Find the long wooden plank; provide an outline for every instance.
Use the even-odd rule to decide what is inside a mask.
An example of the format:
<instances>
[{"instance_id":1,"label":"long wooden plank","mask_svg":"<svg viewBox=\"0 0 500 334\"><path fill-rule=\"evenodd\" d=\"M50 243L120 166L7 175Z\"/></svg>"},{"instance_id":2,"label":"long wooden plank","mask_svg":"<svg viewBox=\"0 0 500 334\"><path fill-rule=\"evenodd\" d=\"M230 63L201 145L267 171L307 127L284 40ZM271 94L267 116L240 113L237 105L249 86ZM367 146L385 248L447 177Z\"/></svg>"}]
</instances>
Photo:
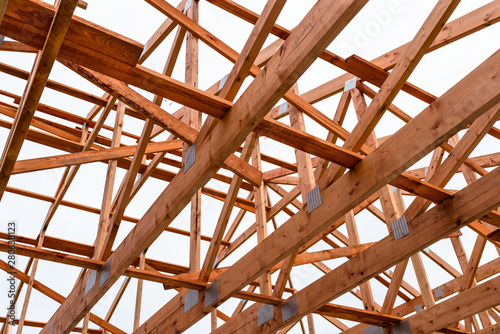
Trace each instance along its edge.
<instances>
[{"instance_id":1,"label":"long wooden plank","mask_svg":"<svg viewBox=\"0 0 500 334\"><path fill-rule=\"evenodd\" d=\"M137 148L136 144L131 146L125 146L114 148L81 152L64 155L60 155L48 157L23 160L17 161L14 167L12 174L16 174L61 167L75 165L83 164L100 161L112 160L132 156ZM148 144L145 153L167 152L173 150L177 150L182 148L182 142L178 140L176 141L168 141Z\"/></svg>"},{"instance_id":2,"label":"long wooden plank","mask_svg":"<svg viewBox=\"0 0 500 334\"><path fill-rule=\"evenodd\" d=\"M307 133L266 117L254 130L257 134L264 136L293 147L297 149L317 156L324 159L348 168L352 167L362 159L362 156L349 150L345 149L321 139Z\"/></svg>"},{"instance_id":3,"label":"long wooden plank","mask_svg":"<svg viewBox=\"0 0 500 334\"><path fill-rule=\"evenodd\" d=\"M24 325L28 327L42 328L47 324L44 322L35 321L29 320L25 320ZM88 334L102 334L102 330L89 328L87 331ZM83 328L79 327L74 327L76 328L72 331L81 333ZM5 317L0 317L0 323L6 323L6 320L7 321ZM19 323L19 319L15 319L13 324L17 324Z\"/></svg>"},{"instance_id":4,"label":"long wooden plank","mask_svg":"<svg viewBox=\"0 0 500 334\"><path fill-rule=\"evenodd\" d=\"M138 61L139 64L142 64L154 51L168 36L172 32L176 25L170 18L167 18L144 45L144 49ZM176 8L179 10L183 10L188 0L182 0Z\"/></svg>"}]
</instances>

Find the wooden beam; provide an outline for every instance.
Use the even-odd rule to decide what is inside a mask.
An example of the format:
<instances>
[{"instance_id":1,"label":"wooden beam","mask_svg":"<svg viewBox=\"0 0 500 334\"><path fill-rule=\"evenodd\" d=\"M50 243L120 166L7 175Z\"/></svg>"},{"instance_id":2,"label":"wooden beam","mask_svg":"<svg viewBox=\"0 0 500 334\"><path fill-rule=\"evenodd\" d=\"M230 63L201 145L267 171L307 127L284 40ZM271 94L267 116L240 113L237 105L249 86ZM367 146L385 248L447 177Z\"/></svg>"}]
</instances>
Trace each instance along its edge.
<instances>
[{"instance_id":1,"label":"wooden beam","mask_svg":"<svg viewBox=\"0 0 500 334\"><path fill-rule=\"evenodd\" d=\"M27 327L42 328L47 324L44 322L34 321L30 320L26 320L25 319L24 324ZM87 329L87 334L102 334L102 330L98 329L92 329L91 328ZM72 332L77 332L81 333L83 328L79 327L75 327ZM4 325L7 321L6 317L0 317L0 323L4 323ZM19 319L15 319L13 324L17 324L19 323Z\"/></svg>"},{"instance_id":2,"label":"wooden beam","mask_svg":"<svg viewBox=\"0 0 500 334\"><path fill-rule=\"evenodd\" d=\"M496 324L491 326L475 332L475 334L494 334L499 332L500 330L500 323L498 323Z\"/></svg>"},{"instance_id":3,"label":"wooden beam","mask_svg":"<svg viewBox=\"0 0 500 334\"><path fill-rule=\"evenodd\" d=\"M48 157L30 159L17 161L14 167L12 174L17 174L62 167L89 163L101 161L113 160L125 157L129 157L133 155L137 147L135 144L130 146L124 146L113 148L74 153L65 155L60 155ZM148 144L145 153L167 152L174 150L178 150L182 148L182 142L178 140L174 140Z\"/></svg>"},{"instance_id":4,"label":"wooden beam","mask_svg":"<svg viewBox=\"0 0 500 334\"><path fill-rule=\"evenodd\" d=\"M389 72L366 60L356 55L353 55L346 59L346 63L350 64L349 72L354 75L379 87L381 87L390 74ZM401 90L429 104L435 101L437 97L407 82L402 86Z\"/></svg>"},{"instance_id":5,"label":"wooden beam","mask_svg":"<svg viewBox=\"0 0 500 334\"><path fill-rule=\"evenodd\" d=\"M0 5L0 24L2 23L3 17L8 4L8 0L7 1L3 1Z\"/></svg>"},{"instance_id":6,"label":"wooden beam","mask_svg":"<svg viewBox=\"0 0 500 334\"><path fill-rule=\"evenodd\" d=\"M486 244L486 239L478 235L470 258L463 276L463 280L459 292L462 293L471 288L473 285L479 264L484 248Z\"/></svg>"},{"instance_id":7,"label":"wooden beam","mask_svg":"<svg viewBox=\"0 0 500 334\"><path fill-rule=\"evenodd\" d=\"M4 41L0 46L0 50L3 51L21 52L32 53L36 53L39 51L36 49L19 42L9 41ZM4 2L6 7L7 3L8 2Z\"/></svg>"},{"instance_id":8,"label":"wooden beam","mask_svg":"<svg viewBox=\"0 0 500 334\"><path fill-rule=\"evenodd\" d=\"M362 156L347 149L342 148L307 133L266 117L253 131L260 135L264 136L293 147L296 149L315 155L321 158L342 166L350 168L362 159Z\"/></svg>"},{"instance_id":9,"label":"wooden beam","mask_svg":"<svg viewBox=\"0 0 500 334\"><path fill-rule=\"evenodd\" d=\"M253 192L255 205L255 221L257 240L258 245L268 236L267 227L267 223L265 207L265 186L263 181L259 187L255 187ZM271 284L271 272L266 270L259 278L259 288L261 293L267 295L271 295L272 291ZM260 155L260 146L259 139L257 138L254 145L252 153L252 165L260 170L262 169Z\"/></svg>"},{"instance_id":10,"label":"wooden beam","mask_svg":"<svg viewBox=\"0 0 500 334\"><path fill-rule=\"evenodd\" d=\"M144 49L138 61L139 64L142 64L157 48L168 36L173 30L177 24L173 22L170 18L167 18L144 45ZM188 0L182 0L176 8L179 10L183 10Z\"/></svg>"}]
</instances>

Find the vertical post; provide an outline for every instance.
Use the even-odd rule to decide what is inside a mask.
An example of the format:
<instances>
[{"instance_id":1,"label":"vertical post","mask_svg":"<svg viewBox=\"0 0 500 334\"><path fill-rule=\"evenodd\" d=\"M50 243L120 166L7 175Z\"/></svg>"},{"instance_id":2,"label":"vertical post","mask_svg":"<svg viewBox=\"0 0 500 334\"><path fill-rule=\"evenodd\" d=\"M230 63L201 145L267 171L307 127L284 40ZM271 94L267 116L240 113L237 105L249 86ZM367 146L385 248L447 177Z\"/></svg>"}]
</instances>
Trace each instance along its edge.
<instances>
[{"instance_id":1,"label":"vertical post","mask_svg":"<svg viewBox=\"0 0 500 334\"><path fill-rule=\"evenodd\" d=\"M191 272L195 272L200 270L200 266L201 218L201 189L191 198L191 213L190 236L190 244L189 267ZM186 36L186 59L185 80L186 84L196 87L198 87L198 39L187 31ZM199 131L201 124L201 113L193 109L186 110L186 120L187 124ZM187 16L195 22L198 22L199 12L199 0L193 0L190 7L187 10ZM184 152L188 147L186 144Z\"/></svg>"},{"instance_id":2,"label":"vertical post","mask_svg":"<svg viewBox=\"0 0 500 334\"><path fill-rule=\"evenodd\" d=\"M138 279L136 298L135 312L134 319L134 323L133 327L134 331L139 327L140 323L140 316L142 299L143 283L143 279ZM140 257L139 268L143 270L145 266L145 257L147 249L141 255Z\"/></svg>"},{"instance_id":3,"label":"vertical post","mask_svg":"<svg viewBox=\"0 0 500 334\"><path fill-rule=\"evenodd\" d=\"M259 243L263 241L267 236L267 221L265 203L266 198L265 193L265 186L262 180L260 187L254 187L255 214L256 218L256 222L257 242ZM271 295L272 288L271 287L271 281L270 272L268 271L261 276L259 281L260 285L260 293L266 295ZM261 164L260 141L257 139L254 146L252 154L252 165L260 170L262 169Z\"/></svg>"}]
</instances>

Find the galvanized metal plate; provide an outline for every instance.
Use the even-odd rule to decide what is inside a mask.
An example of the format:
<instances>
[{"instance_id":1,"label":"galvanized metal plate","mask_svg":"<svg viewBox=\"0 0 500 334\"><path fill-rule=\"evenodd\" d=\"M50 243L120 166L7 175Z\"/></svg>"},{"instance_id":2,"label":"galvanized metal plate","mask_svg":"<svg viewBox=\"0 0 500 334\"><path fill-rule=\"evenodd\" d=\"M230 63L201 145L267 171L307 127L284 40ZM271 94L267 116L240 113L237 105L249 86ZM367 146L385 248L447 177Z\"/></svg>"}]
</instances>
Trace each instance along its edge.
<instances>
[{"instance_id":1,"label":"galvanized metal plate","mask_svg":"<svg viewBox=\"0 0 500 334\"><path fill-rule=\"evenodd\" d=\"M436 298L440 298L443 297L444 294L442 288L440 287L438 288L434 291L434 293Z\"/></svg>"},{"instance_id":2,"label":"galvanized metal plate","mask_svg":"<svg viewBox=\"0 0 500 334\"><path fill-rule=\"evenodd\" d=\"M392 228L395 240L397 240L409 234L409 229L408 224L406 220L406 217L404 215L402 216L391 223Z\"/></svg>"},{"instance_id":3,"label":"galvanized metal plate","mask_svg":"<svg viewBox=\"0 0 500 334\"><path fill-rule=\"evenodd\" d=\"M287 111L287 107L288 103L285 101L284 103L280 104L279 109L278 115L282 115L283 114Z\"/></svg>"},{"instance_id":4,"label":"galvanized metal plate","mask_svg":"<svg viewBox=\"0 0 500 334\"><path fill-rule=\"evenodd\" d=\"M147 48L149 40L144 44L143 50L139 58L142 58L145 53L147 50Z\"/></svg>"},{"instance_id":5,"label":"galvanized metal plate","mask_svg":"<svg viewBox=\"0 0 500 334\"><path fill-rule=\"evenodd\" d=\"M423 311L423 308L421 304L418 304L414 306L414 308L417 314L418 313L420 312Z\"/></svg>"},{"instance_id":6,"label":"galvanized metal plate","mask_svg":"<svg viewBox=\"0 0 500 334\"><path fill-rule=\"evenodd\" d=\"M294 297L282 305L282 317L283 321L286 321L290 319L298 314L298 310L296 297Z\"/></svg>"},{"instance_id":7,"label":"galvanized metal plate","mask_svg":"<svg viewBox=\"0 0 500 334\"><path fill-rule=\"evenodd\" d=\"M382 327L373 325L365 328L364 329L364 333L367 334L383 334L384 332Z\"/></svg>"},{"instance_id":8,"label":"galvanized metal plate","mask_svg":"<svg viewBox=\"0 0 500 334\"><path fill-rule=\"evenodd\" d=\"M308 207L308 212L310 213L322 204L321 196L319 186L316 186L310 191L306 194L307 205Z\"/></svg>"},{"instance_id":9,"label":"galvanized metal plate","mask_svg":"<svg viewBox=\"0 0 500 334\"><path fill-rule=\"evenodd\" d=\"M109 259L105 264L101 270L100 273L100 283L99 287L100 289L109 278L110 274L111 262L112 258L109 258Z\"/></svg>"},{"instance_id":10,"label":"galvanized metal plate","mask_svg":"<svg viewBox=\"0 0 500 334\"><path fill-rule=\"evenodd\" d=\"M85 295L94 287L96 280L97 272L94 270L92 270L87 278L86 284Z\"/></svg>"},{"instance_id":11,"label":"galvanized metal plate","mask_svg":"<svg viewBox=\"0 0 500 334\"><path fill-rule=\"evenodd\" d=\"M227 80L228 75L226 75L220 80L219 84L219 88L217 89L221 90L222 89L224 85Z\"/></svg>"},{"instance_id":12,"label":"galvanized metal plate","mask_svg":"<svg viewBox=\"0 0 500 334\"><path fill-rule=\"evenodd\" d=\"M190 290L186 295L184 299L184 313L186 313L198 303L198 298L199 292L196 290Z\"/></svg>"},{"instance_id":13,"label":"galvanized metal plate","mask_svg":"<svg viewBox=\"0 0 500 334\"><path fill-rule=\"evenodd\" d=\"M188 11L192 4L192 0L188 0L185 5L183 12L184 13L186 13Z\"/></svg>"},{"instance_id":14,"label":"galvanized metal plate","mask_svg":"<svg viewBox=\"0 0 500 334\"><path fill-rule=\"evenodd\" d=\"M346 81L345 84L344 88L344 92L346 92L355 88L356 86L357 78L355 77L351 79Z\"/></svg>"},{"instance_id":15,"label":"galvanized metal plate","mask_svg":"<svg viewBox=\"0 0 500 334\"><path fill-rule=\"evenodd\" d=\"M0 35L0 46L1 46L3 42L5 37L2 35Z\"/></svg>"},{"instance_id":16,"label":"galvanized metal plate","mask_svg":"<svg viewBox=\"0 0 500 334\"><path fill-rule=\"evenodd\" d=\"M258 326L260 326L272 319L274 318L274 309L273 305L269 305L268 304L264 305L258 309Z\"/></svg>"},{"instance_id":17,"label":"galvanized metal plate","mask_svg":"<svg viewBox=\"0 0 500 334\"><path fill-rule=\"evenodd\" d=\"M50 325L49 332L49 334L52 334L53 330L54 322L54 320L53 320Z\"/></svg>"},{"instance_id":18,"label":"galvanized metal plate","mask_svg":"<svg viewBox=\"0 0 500 334\"><path fill-rule=\"evenodd\" d=\"M193 143L186 152L185 155L184 169L184 173L186 173L196 160L196 143Z\"/></svg>"},{"instance_id":19,"label":"galvanized metal plate","mask_svg":"<svg viewBox=\"0 0 500 334\"><path fill-rule=\"evenodd\" d=\"M205 293L205 308L207 308L215 302L219 297L219 283L218 281L214 281L212 285L208 287Z\"/></svg>"},{"instance_id":20,"label":"galvanized metal plate","mask_svg":"<svg viewBox=\"0 0 500 334\"><path fill-rule=\"evenodd\" d=\"M392 328L393 330L393 334L410 334L412 333L409 321L405 321L394 325Z\"/></svg>"}]
</instances>

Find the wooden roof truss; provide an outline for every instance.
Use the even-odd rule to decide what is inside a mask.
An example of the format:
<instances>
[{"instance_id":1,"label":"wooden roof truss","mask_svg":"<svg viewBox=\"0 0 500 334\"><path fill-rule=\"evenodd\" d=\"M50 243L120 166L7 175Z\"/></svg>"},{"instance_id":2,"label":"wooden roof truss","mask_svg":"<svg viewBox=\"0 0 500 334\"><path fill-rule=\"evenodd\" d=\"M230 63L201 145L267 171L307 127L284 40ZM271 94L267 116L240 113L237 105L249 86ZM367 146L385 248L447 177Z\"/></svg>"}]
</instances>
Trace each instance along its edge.
<instances>
[{"instance_id":1,"label":"wooden roof truss","mask_svg":"<svg viewBox=\"0 0 500 334\"><path fill-rule=\"evenodd\" d=\"M407 81L424 55L500 22L500 0L495 0L455 20L449 20L460 0L440 0L410 43L369 61L355 55L345 59L325 49L369 1L365 0L318 1L292 31L275 23L287 1L269 0L260 15L231 0L206 0L254 26L240 54L198 24L199 2L182 0L176 7L165 0L145 0L166 17L163 24L145 45L73 15L76 6L87 6L82 0L57 0L54 6L38 0L10 0L0 3L0 34L11 39L2 43L0 52L36 52L36 60L31 73L0 62L0 72L28 81L23 96L0 90L1 95L13 99L13 103L0 102L0 126L9 131L0 162L0 198L10 193L51 203L38 237L17 236L16 254L30 259L25 271L15 269L15 276L20 280L16 300L24 286L26 293L14 329L3 320L2 334L25 327L40 327L40 333L125 333L123 324L112 322L113 314L131 279L138 280L132 333L181 333L211 313L211 333L285 333L296 325L314 334L314 319L322 317L338 330L347 333L376 333L384 328L415 333L500 333L500 257L480 266L486 244L493 244L500 256L500 175L498 150L486 156L471 157L471 153L487 136L500 139L500 130L494 127L500 116L500 49L442 95L436 96ZM46 235L57 209L62 206L93 213L100 221L93 246ZM101 207L91 207L64 199L82 163L107 162L107 172ZM39 259L83 268L70 294L63 296L35 278ZM205 91L198 88L198 43L203 43L234 64L230 73ZM184 266L146 256L147 250L163 233L189 236L189 263ZM9 186L11 175L65 167L54 197ZM325 61L347 72L301 95L296 82L315 61ZM141 303L152 297L142 293L144 281L152 281L179 292L152 316L141 323ZM168 181L168 185L140 219L125 215L128 205L146 182ZM94 104L86 117L39 103L45 87ZM100 96L48 79L56 60L105 92ZM29 321L26 316L33 288L61 305L46 322ZM384 223L385 236L375 242L361 242L355 216L367 212ZM176 34L161 74L141 65L170 34ZM209 220L214 234L201 235L202 201L208 196L224 202L220 215ZM62 151L60 155L21 160L19 154L24 141L34 142ZM263 136L295 149L295 161L288 163L261 148ZM391 136L377 139L374 129L387 111L406 123ZM402 91L424 102L427 106L414 118L392 103ZM294 268L312 264L322 275L315 281L300 289L293 288ZM450 240L461 268L456 268L427 247L441 240ZM439 286L431 286L423 258L431 260L454 278ZM121 277L123 282L106 316L94 314L92 309ZM184 83L171 77L185 40L186 73ZM337 94L339 100L333 119L313 105ZM461 241L461 228L474 230L476 240L469 259ZM190 203L190 228L185 230L169 226ZM230 265L224 261L255 234L257 243ZM326 139L306 131L305 117L328 131ZM468 185L458 190L446 189L449 180L460 172ZM125 118L135 118L144 124L141 132L128 131L123 125ZM123 240L115 244L122 221L137 224ZM342 126L348 110L355 113L358 121L350 133ZM363 308L341 303L337 298L349 293L361 301ZM231 314L222 313L220 305L233 298L241 300ZM238 227L245 213L255 216L255 222L243 232ZM411 262L419 286L413 286L403 279ZM161 108L165 98L183 106L173 114ZM227 184L227 191L219 191L206 185L211 179ZM9 250L7 232L0 232L0 251ZM411 168L426 155L432 155L428 167ZM384 285L384 299L376 298L373 290ZM129 86L153 93L151 101ZM121 182L115 176L118 167L127 171ZM324 261L345 258L331 269ZM279 227L275 220L279 214L289 216ZM264 48L269 34L278 39ZM123 145L124 138L136 140L136 145ZM114 126L105 125L106 119L114 116ZM164 132L170 133L167 140L156 140ZM209 245L205 254L201 252L201 241ZM272 203L270 193L278 194L280 199ZM0 261L1 270L9 271L7 263ZM250 85L242 86L245 78L252 77ZM101 129L112 131L112 136L103 135ZM120 190L113 196L114 182ZM263 169L263 162L275 167Z\"/></svg>"}]
</instances>

